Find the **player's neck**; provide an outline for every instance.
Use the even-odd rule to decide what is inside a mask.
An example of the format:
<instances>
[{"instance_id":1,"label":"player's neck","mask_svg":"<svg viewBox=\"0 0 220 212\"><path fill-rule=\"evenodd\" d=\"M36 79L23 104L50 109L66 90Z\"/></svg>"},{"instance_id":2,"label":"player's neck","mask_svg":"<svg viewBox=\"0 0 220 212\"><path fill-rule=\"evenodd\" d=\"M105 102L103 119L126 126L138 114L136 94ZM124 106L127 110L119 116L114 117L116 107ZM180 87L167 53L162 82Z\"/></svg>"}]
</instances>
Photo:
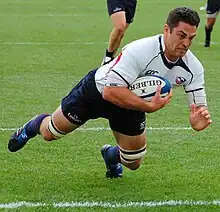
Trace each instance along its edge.
<instances>
[{"instance_id":1,"label":"player's neck","mask_svg":"<svg viewBox=\"0 0 220 212\"><path fill-rule=\"evenodd\" d=\"M179 59L179 58L170 54L165 51L164 53L166 60L170 63L176 63Z\"/></svg>"},{"instance_id":2,"label":"player's neck","mask_svg":"<svg viewBox=\"0 0 220 212\"><path fill-rule=\"evenodd\" d=\"M167 54L164 54L166 59L169 63L175 63L180 59L176 57L175 58L173 57L174 58L170 57L169 58L165 55ZM173 59L170 59L171 58Z\"/></svg>"}]
</instances>

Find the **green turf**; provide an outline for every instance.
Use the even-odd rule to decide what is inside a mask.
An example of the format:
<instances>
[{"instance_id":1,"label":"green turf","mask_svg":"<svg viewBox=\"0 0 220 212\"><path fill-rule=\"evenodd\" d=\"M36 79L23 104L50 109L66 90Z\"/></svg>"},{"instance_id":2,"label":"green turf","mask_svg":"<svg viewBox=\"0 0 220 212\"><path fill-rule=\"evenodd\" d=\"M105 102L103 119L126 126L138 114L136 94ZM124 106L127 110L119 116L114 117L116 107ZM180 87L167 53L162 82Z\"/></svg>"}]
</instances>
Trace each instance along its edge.
<instances>
[{"instance_id":1,"label":"green turf","mask_svg":"<svg viewBox=\"0 0 220 212\"><path fill-rule=\"evenodd\" d=\"M47 143L38 137L32 140L23 150L16 153L8 153L7 148L7 143L12 131L0 131L0 154L1 158L0 169L0 204L24 201L46 203L51 205L40 207L23 207L15 209L1 209L5 211L172 211L218 211L220 207L215 205L191 206L162 206L152 207L108 208L97 207L91 208L53 208L52 203L89 201L117 203L180 200L207 201L220 200L219 170L220 158L220 129L219 109L220 101L218 88L220 76L220 23L218 19L212 34L212 41L216 43L209 48L203 48L205 15L204 11L199 11L201 18L201 24L192 49L205 67L206 88L210 110L212 115L213 123L207 130L199 133L192 130L147 130L148 152L139 170L133 171L125 170L123 179L113 180L105 180L105 168L100 153L101 146L106 143L115 144L111 131L77 131L58 141ZM0 128L15 128L22 124L36 114L44 112L53 112L59 105L61 99L83 75L100 64L106 47L111 27L111 23L106 12L106 2L98 0L92 1L83 0L79 1L37 0L0 0L0 67L1 77L0 81L1 95L0 108L1 106ZM135 20L126 34L123 44L142 37L162 33L163 25L169 10L177 6L187 5L197 10L204 5L204 1L190 0L181 1L169 0L157 0L151 1L139 0ZM156 128L171 127L189 127L186 97L182 88L177 88L174 92L171 104L156 113L148 115L147 126ZM101 119L88 122L83 128L100 127L109 127L106 120Z\"/></svg>"}]
</instances>

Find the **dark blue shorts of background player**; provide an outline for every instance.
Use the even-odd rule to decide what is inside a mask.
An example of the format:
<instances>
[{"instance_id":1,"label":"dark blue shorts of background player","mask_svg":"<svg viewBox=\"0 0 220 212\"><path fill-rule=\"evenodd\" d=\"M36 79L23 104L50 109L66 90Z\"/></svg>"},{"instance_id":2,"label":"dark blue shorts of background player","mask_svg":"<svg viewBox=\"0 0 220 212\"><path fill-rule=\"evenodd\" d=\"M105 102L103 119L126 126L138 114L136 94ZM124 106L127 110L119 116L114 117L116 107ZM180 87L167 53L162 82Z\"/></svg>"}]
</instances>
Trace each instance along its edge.
<instances>
[{"instance_id":1,"label":"dark blue shorts of background player","mask_svg":"<svg viewBox=\"0 0 220 212\"><path fill-rule=\"evenodd\" d=\"M120 11L124 11L125 13L126 23L130 24L131 23L133 22L134 17L136 9L137 1L138 0L107 0L107 4L108 12L109 16Z\"/></svg>"}]
</instances>

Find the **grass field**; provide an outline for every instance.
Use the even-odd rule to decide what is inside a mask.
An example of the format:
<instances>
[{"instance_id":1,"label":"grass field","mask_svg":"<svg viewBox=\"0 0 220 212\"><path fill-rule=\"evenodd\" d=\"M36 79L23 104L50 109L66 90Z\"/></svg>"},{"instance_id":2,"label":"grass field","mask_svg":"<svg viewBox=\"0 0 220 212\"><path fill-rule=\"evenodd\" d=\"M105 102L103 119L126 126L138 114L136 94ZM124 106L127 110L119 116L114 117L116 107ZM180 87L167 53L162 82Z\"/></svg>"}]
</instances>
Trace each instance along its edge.
<instances>
[{"instance_id":1,"label":"grass field","mask_svg":"<svg viewBox=\"0 0 220 212\"><path fill-rule=\"evenodd\" d=\"M201 24L192 49L195 54L201 61L205 68L206 88L210 110L212 115L213 123L207 130L197 133L189 128L188 111L185 94L181 88L174 90L174 94L171 104L159 112L148 115L147 126L148 152L140 169L133 171L125 169L123 179L107 180L105 176L105 167L100 154L100 149L104 143L115 144L113 137L108 129L108 121L101 119L88 122L83 128L67 136L63 139L52 143L46 143L39 137L34 138L23 150L16 153L9 153L7 149L7 142L13 130L35 115L44 112L53 112L60 103L61 99L83 75L100 64L106 47L111 27L111 23L107 13L105 1L67 0L63 2L58 0L0 0L0 46L1 98L0 105L1 109L0 132L0 210L9 211L157 211L220 211L220 186L219 182L220 174L220 114L219 110L220 100L219 88L220 78L220 19L216 23L212 36L213 45L209 48L203 48L205 15L204 11L199 11L199 7L204 6L205 1L195 0L157 0L151 1L139 0L135 21L129 29L124 39L123 44L142 37L162 33L163 25L169 10L174 7L186 5L198 10L201 16Z\"/></svg>"}]
</instances>

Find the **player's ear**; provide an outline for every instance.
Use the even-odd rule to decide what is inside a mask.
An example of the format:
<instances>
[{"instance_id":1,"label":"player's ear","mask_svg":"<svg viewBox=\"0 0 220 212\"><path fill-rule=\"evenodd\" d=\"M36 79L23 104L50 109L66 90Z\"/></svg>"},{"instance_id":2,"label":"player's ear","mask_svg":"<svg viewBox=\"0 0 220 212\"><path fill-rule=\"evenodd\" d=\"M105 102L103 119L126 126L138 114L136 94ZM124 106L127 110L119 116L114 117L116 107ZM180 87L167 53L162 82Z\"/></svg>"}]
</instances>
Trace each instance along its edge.
<instances>
[{"instance_id":1,"label":"player's ear","mask_svg":"<svg viewBox=\"0 0 220 212\"><path fill-rule=\"evenodd\" d=\"M164 26L164 34L168 34L169 30L169 27L166 23Z\"/></svg>"}]
</instances>

